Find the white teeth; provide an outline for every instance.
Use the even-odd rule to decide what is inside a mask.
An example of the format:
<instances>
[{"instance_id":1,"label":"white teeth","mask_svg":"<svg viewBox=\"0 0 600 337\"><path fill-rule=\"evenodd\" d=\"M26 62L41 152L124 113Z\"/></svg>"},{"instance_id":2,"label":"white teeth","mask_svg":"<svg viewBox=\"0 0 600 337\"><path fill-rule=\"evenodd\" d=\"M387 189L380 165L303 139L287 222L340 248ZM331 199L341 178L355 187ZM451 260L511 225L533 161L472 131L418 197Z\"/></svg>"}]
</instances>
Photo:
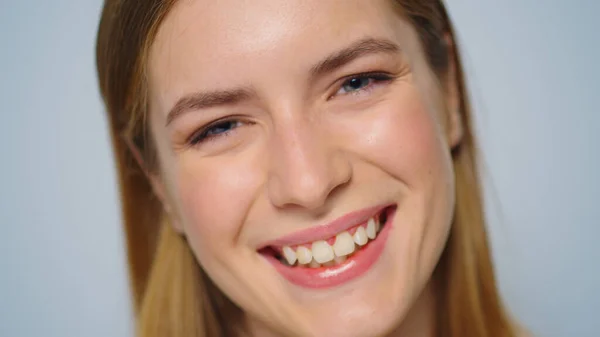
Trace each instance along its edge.
<instances>
[{"instance_id":1,"label":"white teeth","mask_svg":"<svg viewBox=\"0 0 600 337\"><path fill-rule=\"evenodd\" d=\"M376 235L375 220L372 218L370 218L367 224L366 233L369 239L375 239Z\"/></svg>"},{"instance_id":2,"label":"white teeth","mask_svg":"<svg viewBox=\"0 0 600 337\"><path fill-rule=\"evenodd\" d=\"M334 260L329 261L322 264L323 267L332 267L336 265L335 261L335 257Z\"/></svg>"},{"instance_id":3,"label":"white teeth","mask_svg":"<svg viewBox=\"0 0 600 337\"><path fill-rule=\"evenodd\" d=\"M379 219L371 218L367 221L366 227L365 225L358 226L353 236L347 231L343 231L336 236L333 246L329 245L325 240L314 241L309 249L305 246L298 246L296 250L289 246L282 247L283 256L290 266L297 264L307 266L313 268L318 268L322 266L328 267L343 263L349 255L353 254L358 247L366 245L369 240L374 240L381 228L381 224L379 223Z\"/></svg>"},{"instance_id":4,"label":"white teeth","mask_svg":"<svg viewBox=\"0 0 600 337\"><path fill-rule=\"evenodd\" d=\"M312 254L311 250L303 246L299 246L296 252L296 253L298 261L300 264L306 264L310 263L313 257Z\"/></svg>"},{"instance_id":5,"label":"white teeth","mask_svg":"<svg viewBox=\"0 0 600 337\"><path fill-rule=\"evenodd\" d=\"M314 260L319 263L324 263L330 261L334 259L334 252L331 246L326 242L321 240L313 243L312 246L312 252Z\"/></svg>"},{"instance_id":6,"label":"white teeth","mask_svg":"<svg viewBox=\"0 0 600 337\"><path fill-rule=\"evenodd\" d=\"M297 259L297 256L293 249L288 246L284 246L282 250L283 250L283 254L289 265L294 265Z\"/></svg>"},{"instance_id":7,"label":"white teeth","mask_svg":"<svg viewBox=\"0 0 600 337\"><path fill-rule=\"evenodd\" d=\"M336 239L333 248L335 255L339 257L348 255L354 252L355 246L352 236L346 230L336 236Z\"/></svg>"},{"instance_id":8,"label":"white teeth","mask_svg":"<svg viewBox=\"0 0 600 337\"><path fill-rule=\"evenodd\" d=\"M336 256L334 259L334 264L340 264L346 261L347 257L346 256L342 256L340 257Z\"/></svg>"},{"instance_id":9,"label":"white teeth","mask_svg":"<svg viewBox=\"0 0 600 337\"><path fill-rule=\"evenodd\" d=\"M354 242L358 245L360 246L364 246L368 241L368 239L367 234L363 226L359 226L356 231L353 237Z\"/></svg>"}]
</instances>

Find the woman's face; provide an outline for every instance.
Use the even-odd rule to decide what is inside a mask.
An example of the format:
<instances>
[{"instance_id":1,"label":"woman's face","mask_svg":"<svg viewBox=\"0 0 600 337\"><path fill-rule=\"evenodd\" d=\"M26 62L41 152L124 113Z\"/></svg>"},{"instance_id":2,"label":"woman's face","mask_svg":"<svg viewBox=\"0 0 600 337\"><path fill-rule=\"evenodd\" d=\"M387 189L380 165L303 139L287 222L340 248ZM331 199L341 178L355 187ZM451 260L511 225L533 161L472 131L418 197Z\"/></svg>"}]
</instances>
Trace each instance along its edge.
<instances>
[{"instance_id":1,"label":"woman's face","mask_svg":"<svg viewBox=\"0 0 600 337\"><path fill-rule=\"evenodd\" d=\"M451 124L456 99L438 90L419 47L417 35L389 0L365 1L188 0L177 3L162 24L150 52L149 75L152 131L158 144L162 173L174 224L186 237L202 267L223 292L246 312L252 329L263 329L260 336L289 334L323 336L379 336L401 325L428 284L448 234L454 206L454 186L450 149L460 139L459 126Z\"/></svg>"}]
</instances>

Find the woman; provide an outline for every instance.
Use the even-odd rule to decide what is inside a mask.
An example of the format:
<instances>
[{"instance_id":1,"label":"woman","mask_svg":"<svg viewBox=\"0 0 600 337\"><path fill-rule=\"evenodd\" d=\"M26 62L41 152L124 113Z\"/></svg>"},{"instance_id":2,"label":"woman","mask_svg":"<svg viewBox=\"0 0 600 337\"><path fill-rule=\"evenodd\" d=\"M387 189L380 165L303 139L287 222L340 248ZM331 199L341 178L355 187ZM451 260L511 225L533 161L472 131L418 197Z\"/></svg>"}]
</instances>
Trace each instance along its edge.
<instances>
[{"instance_id":1,"label":"woman","mask_svg":"<svg viewBox=\"0 0 600 337\"><path fill-rule=\"evenodd\" d=\"M454 337L517 336L515 328L502 306L495 282L486 236L475 149L466 90L452 28L441 0L253 1L114 0L105 2L98 38L97 61L101 89L108 111L119 173L139 336L450 336Z\"/></svg>"}]
</instances>

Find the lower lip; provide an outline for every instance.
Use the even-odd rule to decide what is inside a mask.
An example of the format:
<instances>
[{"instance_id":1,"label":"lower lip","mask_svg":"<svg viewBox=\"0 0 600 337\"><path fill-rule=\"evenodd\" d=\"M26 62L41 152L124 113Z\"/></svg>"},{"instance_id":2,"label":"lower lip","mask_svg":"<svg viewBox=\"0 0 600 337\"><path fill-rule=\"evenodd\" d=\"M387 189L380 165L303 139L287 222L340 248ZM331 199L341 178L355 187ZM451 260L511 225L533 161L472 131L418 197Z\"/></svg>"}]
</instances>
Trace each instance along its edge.
<instances>
[{"instance_id":1,"label":"lower lip","mask_svg":"<svg viewBox=\"0 0 600 337\"><path fill-rule=\"evenodd\" d=\"M320 289L338 286L346 283L362 275L371 269L380 257L385 247L389 234L395 213L395 208L387 210L387 221L378 234L375 240L371 241L365 246L355 253L343 263L332 267L322 267L318 268L302 267L291 267L283 264L271 255L263 255L275 268L280 274L290 282L296 285L307 288Z\"/></svg>"}]
</instances>

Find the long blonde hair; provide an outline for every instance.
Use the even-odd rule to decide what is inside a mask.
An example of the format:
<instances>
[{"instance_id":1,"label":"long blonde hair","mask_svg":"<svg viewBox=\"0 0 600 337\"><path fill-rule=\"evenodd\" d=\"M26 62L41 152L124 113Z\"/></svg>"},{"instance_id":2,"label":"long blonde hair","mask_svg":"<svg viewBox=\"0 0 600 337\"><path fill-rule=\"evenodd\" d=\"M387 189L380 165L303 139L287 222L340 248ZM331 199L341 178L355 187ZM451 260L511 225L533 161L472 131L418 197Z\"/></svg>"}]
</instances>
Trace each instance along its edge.
<instances>
[{"instance_id":1,"label":"long blonde hair","mask_svg":"<svg viewBox=\"0 0 600 337\"><path fill-rule=\"evenodd\" d=\"M156 156L146 123L147 102L144 72L149 48L160 25L176 0L106 0L100 21L97 45L97 66L101 91L108 113L114 153L118 170L123 216L127 240L131 284L139 337L235 336L239 331L243 313L208 278L196 261L185 239L166 224L162 205L155 197L147 178L127 145L128 140L141 150L144 162L156 169ZM485 227L480 181L477 166L477 149L473 133L466 87L459 54L454 44L446 44L444 38L449 36L456 41L448 15L441 0L395 0L408 20L412 23L419 36L430 67L441 80L446 75L451 61L456 62L456 75L464 127L464 137L460 145L453 152L453 162L457 189L455 211L449 239L433 276L438 295L436 335L442 337L507 337L516 335L510 320L502 307L496 284Z\"/></svg>"}]
</instances>

